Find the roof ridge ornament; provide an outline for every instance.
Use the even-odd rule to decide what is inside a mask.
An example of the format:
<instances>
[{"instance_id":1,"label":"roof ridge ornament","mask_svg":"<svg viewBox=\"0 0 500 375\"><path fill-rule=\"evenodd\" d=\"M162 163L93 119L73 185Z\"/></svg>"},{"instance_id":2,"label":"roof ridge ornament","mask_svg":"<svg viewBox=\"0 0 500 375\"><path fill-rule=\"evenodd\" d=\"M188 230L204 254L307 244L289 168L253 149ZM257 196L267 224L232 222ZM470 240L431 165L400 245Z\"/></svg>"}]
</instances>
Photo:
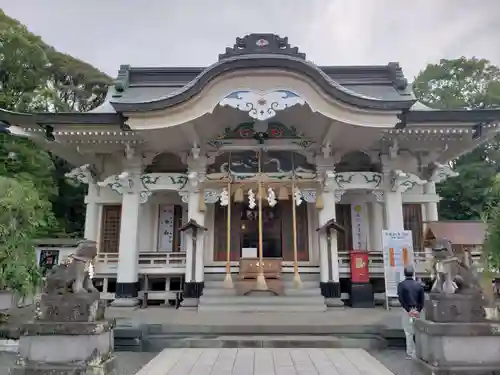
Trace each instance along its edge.
<instances>
[{"instance_id":1,"label":"roof ridge ornament","mask_svg":"<svg viewBox=\"0 0 500 375\"><path fill-rule=\"evenodd\" d=\"M116 79L115 79L113 83L115 91L115 94L113 94L113 97L121 97L123 92L125 91L129 84L130 69L130 65L121 65Z\"/></svg>"},{"instance_id":2,"label":"roof ridge ornament","mask_svg":"<svg viewBox=\"0 0 500 375\"><path fill-rule=\"evenodd\" d=\"M236 38L236 42L232 48L227 47L225 53L219 55L219 61L229 58L234 57L251 54L281 54L296 57L305 60L306 56L304 53L300 53L297 47L291 47L288 41L288 37L281 37L275 34L265 33L261 34L249 34L240 39L240 37Z\"/></svg>"},{"instance_id":3,"label":"roof ridge ornament","mask_svg":"<svg viewBox=\"0 0 500 375\"><path fill-rule=\"evenodd\" d=\"M405 90L408 86L408 81L404 75L404 74L400 65L398 62L391 62L389 63L388 63L387 67L389 71L390 78L393 82L394 86L397 90Z\"/></svg>"}]
</instances>

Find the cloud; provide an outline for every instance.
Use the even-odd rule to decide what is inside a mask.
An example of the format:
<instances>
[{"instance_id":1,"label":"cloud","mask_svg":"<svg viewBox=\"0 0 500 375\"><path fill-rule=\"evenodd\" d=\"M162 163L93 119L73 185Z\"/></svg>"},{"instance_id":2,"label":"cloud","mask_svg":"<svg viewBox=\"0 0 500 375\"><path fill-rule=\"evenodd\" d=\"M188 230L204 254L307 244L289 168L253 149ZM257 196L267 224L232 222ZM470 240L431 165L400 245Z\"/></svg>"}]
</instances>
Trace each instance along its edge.
<instances>
[{"instance_id":1,"label":"cloud","mask_svg":"<svg viewBox=\"0 0 500 375\"><path fill-rule=\"evenodd\" d=\"M429 62L466 55L487 58L500 66L500 51L497 38L500 33L500 2L496 0L482 0L479 5L468 0L421 0L417 1L381 0L200 0L90 0L75 2L64 0L0 0L0 7L9 15L26 24L29 29L60 50L82 59L114 76L119 66L125 63L137 66L206 66L216 61L218 54L233 44L235 38L253 32L272 32L288 37L291 44L296 45L314 62L321 65L344 65L385 64L390 61L399 61L408 76L412 77Z\"/></svg>"}]
</instances>

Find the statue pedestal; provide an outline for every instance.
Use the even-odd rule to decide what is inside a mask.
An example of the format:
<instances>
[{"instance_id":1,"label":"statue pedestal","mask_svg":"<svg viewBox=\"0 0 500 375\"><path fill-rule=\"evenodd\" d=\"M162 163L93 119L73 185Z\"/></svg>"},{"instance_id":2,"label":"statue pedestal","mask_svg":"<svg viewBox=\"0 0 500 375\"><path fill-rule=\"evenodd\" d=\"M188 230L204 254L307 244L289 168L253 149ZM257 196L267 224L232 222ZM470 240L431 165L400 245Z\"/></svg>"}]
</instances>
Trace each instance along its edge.
<instances>
[{"instance_id":1,"label":"statue pedestal","mask_svg":"<svg viewBox=\"0 0 500 375\"><path fill-rule=\"evenodd\" d=\"M99 293L68 293L63 295L49 294L42 296L40 309L41 315L38 320L23 325L19 343L19 354L20 358L15 368L11 370L11 375L110 375L115 374L113 353L114 349L113 329L115 325L114 320L104 320L104 305L99 299Z\"/></svg>"},{"instance_id":2,"label":"statue pedestal","mask_svg":"<svg viewBox=\"0 0 500 375\"><path fill-rule=\"evenodd\" d=\"M438 375L489 375L500 374L500 357L498 353L500 346L500 322L470 323L439 323L423 320L416 320L415 325L416 355L421 365L429 374Z\"/></svg>"},{"instance_id":3,"label":"statue pedestal","mask_svg":"<svg viewBox=\"0 0 500 375\"><path fill-rule=\"evenodd\" d=\"M426 320L416 320L415 325L416 354L420 364L429 374L438 375L454 375L458 374L477 375L489 375L500 374L500 357L498 353L500 346L500 322L486 320L483 307L484 302L480 293L464 294L454 294L434 293L425 303L425 312Z\"/></svg>"},{"instance_id":4,"label":"statue pedestal","mask_svg":"<svg viewBox=\"0 0 500 375\"><path fill-rule=\"evenodd\" d=\"M477 293L467 294L456 294L434 293L429 293L429 299L425 301L425 312L427 320L439 323L460 323L483 322L485 321L484 301L481 294Z\"/></svg>"}]
</instances>

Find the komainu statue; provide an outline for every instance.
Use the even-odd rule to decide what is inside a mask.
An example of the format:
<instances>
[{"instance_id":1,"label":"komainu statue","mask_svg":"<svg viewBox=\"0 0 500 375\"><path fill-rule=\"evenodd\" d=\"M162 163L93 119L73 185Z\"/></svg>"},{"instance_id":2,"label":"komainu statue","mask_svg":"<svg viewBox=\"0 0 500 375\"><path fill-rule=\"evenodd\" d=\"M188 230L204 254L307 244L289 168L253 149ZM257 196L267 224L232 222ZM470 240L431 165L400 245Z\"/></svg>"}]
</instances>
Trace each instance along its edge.
<instances>
[{"instance_id":1,"label":"komainu statue","mask_svg":"<svg viewBox=\"0 0 500 375\"><path fill-rule=\"evenodd\" d=\"M479 278L471 267L457 254L452 249L451 242L446 239L443 238L432 241L433 263L433 271L435 280L428 299L425 304L426 320L443 323L470 322L480 322L485 320L486 314L487 297L480 284Z\"/></svg>"},{"instance_id":2,"label":"komainu statue","mask_svg":"<svg viewBox=\"0 0 500 375\"><path fill-rule=\"evenodd\" d=\"M453 251L451 242L443 237L432 241L433 264L433 268L435 280L431 292L436 293L458 294L483 293L477 276L471 268Z\"/></svg>"},{"instance_id":3,"label":"komainu statue","mask_svg":"<svg viewBox=\"0 0 500 375\"><path fill-rule=\"evenodd\" d=\"M83 240L78 243L75 253L69 256L68 261L60 265L56 266L47 274L44 293L50 294L83 293L93 293L97 292L93 284L89 274L89 270L92 266L93 259L97 256L97 245L95 241Z\"/></svg>"}]
</instances>

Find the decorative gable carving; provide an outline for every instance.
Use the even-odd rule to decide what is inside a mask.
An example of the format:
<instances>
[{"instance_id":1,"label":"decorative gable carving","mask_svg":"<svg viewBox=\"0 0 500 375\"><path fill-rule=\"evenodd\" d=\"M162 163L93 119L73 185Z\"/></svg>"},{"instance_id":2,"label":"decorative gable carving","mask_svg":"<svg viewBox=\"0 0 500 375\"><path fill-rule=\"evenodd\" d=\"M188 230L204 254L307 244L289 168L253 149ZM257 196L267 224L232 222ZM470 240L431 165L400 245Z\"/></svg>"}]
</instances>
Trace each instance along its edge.
<instances>
[{"instance_id":1,"label":"decorative gable carving","mask_svg":"<svg viewBox=\"0 0 500 375\"><path fill-rule=\"evenodd\" d=\"M250 54L279 54L293 56L302 59L306 58L305 54L299 52L297 47L291 47L287 37L283 37L273 34L249 34L242 38L236 38L236 42L232 48L227 47L225 53L219 55L219 61L228 58Z\"/></svg>"},{"instance_id":2,"label":"decorative gable carving","mask_svg":"<svg viewBox=\"0 0 500 375\"><path fill-rule=\"evenodd\" d=\"M290 140L292 144L296 144L305 149L315 142L306 138L293 126L287 127L286 125L276 122L271 122L267 124L267 129L262 132L257 132L255 129L255 122L247 122L240 124L233 129L229 128L226 128L223 134L214 139L207 142L212 147L218 148L224 145L232 144L233 141L238 140L245 140L254 139L260 142L262 142L268 139L283 139Z\"/></svg>"}]
</instances>

